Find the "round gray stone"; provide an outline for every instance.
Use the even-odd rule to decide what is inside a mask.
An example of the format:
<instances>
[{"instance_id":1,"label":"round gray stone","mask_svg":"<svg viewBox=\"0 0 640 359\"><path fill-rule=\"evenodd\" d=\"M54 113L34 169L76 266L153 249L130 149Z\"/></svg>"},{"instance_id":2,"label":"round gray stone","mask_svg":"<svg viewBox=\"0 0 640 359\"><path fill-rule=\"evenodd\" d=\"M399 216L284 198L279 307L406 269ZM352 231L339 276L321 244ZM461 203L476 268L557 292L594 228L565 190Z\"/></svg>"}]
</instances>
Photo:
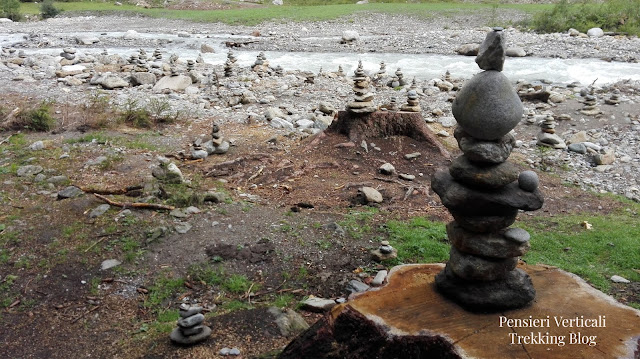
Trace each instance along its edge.
<instances>
[{"instance_id":1,"label":"round gray stone","mask_svg":"<svg viewBox=\"0 0 640 359\"><path fill-rule=\"evenodd\" d=\"M178 344L186 345L190 345L195 344L204 340L211 334L211 329L205 326L203 330L199 333L191 336L186 336L182 333L181 328L176 328L172 331L170 335L170 339L174 342Z\"/></svg>"},{"instance_id":2,"label":"round gray stone","mask_svg":"<svg viewBox=\"0 0 640 359\"><path fill-rule=\"evenodd\" d=\"M498 140L494 141L479 140L467 134L461 127L457 127L454 132L454 136L458 142L459 147L470 161L474 162L489 163L493 163L497 164L506 161L515 145L515 138L510 132Z\"/></svg>"},{"instance_id":3,"label":"round gray stone","mask_svg":"<svg viewBox=\"0 0 640 359\"><path fill-rule=\"evenodd\" d=\"M570 151L575 152L581 154L586 154L587 150L586 146L582 143L572 143L568 145L569 152Z\"/></svg>"},{"instance_id":4,"label":"round gray stone","mask_svg":"<svg viewBox=\"0 0 640 359\"><path fill-rule=\"evenodd\" d=\"M539 184L539 179L537 174L533 171L522 171L518 177L518 184L521 189L528 192L534 192L538 188Z\"/></svg>"},{"instance_id":5,"label":"round gray stone","mask_svg":"<svg viewBox=\"0 0 640 359\"><path fill-rule=\"evenodd\" d=\"M506 235L508 230L504 232L478 233L471 232L464 229L454 221L447 224L447 235L452 245L462 252L484 257L497 258L508 258L522 256L531 248L528 239L528 233L524 231L527 236L527 240L523 242L511 239ZM518 236L519 239L524 239L522 238Z\"/></svg>"},{"instance_id":6,"label":"round gray stone","mask_svg":"<svg viewBox=\"0 0 640 359\"><path fill-rule=\"evenodd\" d=\"M519 228L508 228L504 233L504 238L505 238L510 241L513 242L520 244L528 244L528 243L530 239L530 235L526 230Z\"/></svg>"},{"instance_id":7,"label":"round gray stone","mask_svg":"<svg viewBox=\"0 0 640 359\"><path fill-rule=\"evenodd\" d=\"M464 253L452 246L450 253L450 259L447 265L450 266L452 271L461 278L469 280L491 281L505 277L507 273L515 269L519 259L516 257L500 259L489 259Z\"/></svg>"},{"instance_id":8,"label":"round gray stone","mask_svg":"<svg viewBox=\"0 0 640 359\"><path fill-rule=\"evenodd\" d=\"M505 75L498 71L485 71L476 75L465 83L453 102L452 109L453 114L461 127L471 136L483 140L498 140L514 128L520 120L524 111L522 103L516 92Z\"/></svg>"}]
</instances>

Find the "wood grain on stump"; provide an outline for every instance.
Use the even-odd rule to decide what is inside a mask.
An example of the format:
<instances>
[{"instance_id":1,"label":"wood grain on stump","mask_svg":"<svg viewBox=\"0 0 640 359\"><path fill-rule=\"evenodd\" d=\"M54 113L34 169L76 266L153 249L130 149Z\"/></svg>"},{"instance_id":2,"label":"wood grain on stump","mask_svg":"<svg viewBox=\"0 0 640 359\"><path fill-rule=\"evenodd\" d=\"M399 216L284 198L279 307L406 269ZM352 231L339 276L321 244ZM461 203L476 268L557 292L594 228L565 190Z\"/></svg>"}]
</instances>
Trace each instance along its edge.
<instances>
[{"instance_id":1,"label":"wood grain on stump","mask_svg":"<svg viewBox=\"0 0 640 359\"><path fill-rule=\"evenodd\" d=\"M540 266L520 266L530 275L538 294L532 305L521 309L489 314L467 312L435 291L434 278L444 267L440 264L398 266L391 270L386 287L360 294L347 303L335 307L332 312L291 342L279 357L284 358L470 358L579 359L640 358L640 311L623 305L589 285L577 276L557 269ZM592 323L603 327L589 327L574 321L574 327L557 326L556 320L578 318L600 321ZM544 321L537 324L518 327L509 327L507 319L548 319L548 326ZM577 340L581 337L584 343L570 343ZM523 336L535 337L535 343ZM559 345L561 336L565 345Z\"/></svg>"},{"instance_id":2,"label":"wood grain on stump","mask_svg":"<svg viewBox=\"0 0 640 359\"><path fill-rule=\"evenodd\" d=\"M406 136L416 140L426 142L430 144L438 150L440 154L447 158L451 157L448 152L428 127L424 119L420 113L414 112L403 112L381 111L365 114L357 114L347 111L339 111L337 119L334 120L327 131L340 133L348 136L351 141L358 144L363 140L393 136Z\"/></svg>"}]
</instances>

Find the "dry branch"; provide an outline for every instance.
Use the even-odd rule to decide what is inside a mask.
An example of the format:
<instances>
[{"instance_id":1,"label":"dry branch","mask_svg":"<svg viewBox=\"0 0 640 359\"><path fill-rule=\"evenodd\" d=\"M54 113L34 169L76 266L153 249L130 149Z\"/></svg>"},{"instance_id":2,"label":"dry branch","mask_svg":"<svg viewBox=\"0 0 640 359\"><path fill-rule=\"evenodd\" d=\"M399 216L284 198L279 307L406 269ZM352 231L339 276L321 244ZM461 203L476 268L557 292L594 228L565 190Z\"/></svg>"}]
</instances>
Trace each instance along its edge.
<instances>
[{"instance_id":1,"label":"dry branch","mask_svg":"<svg viewBox=\"0 0 640 359\"><path fill-rule=\"evenodd\" d=\"M95 193L94 192L94 196L113 206L125 208L138 208L142 209L163 210L172 210L176 208L174 206L159 204L150 203L130 202L119 202L111 200L99 194Z\"/></svg>"}]
</instances>

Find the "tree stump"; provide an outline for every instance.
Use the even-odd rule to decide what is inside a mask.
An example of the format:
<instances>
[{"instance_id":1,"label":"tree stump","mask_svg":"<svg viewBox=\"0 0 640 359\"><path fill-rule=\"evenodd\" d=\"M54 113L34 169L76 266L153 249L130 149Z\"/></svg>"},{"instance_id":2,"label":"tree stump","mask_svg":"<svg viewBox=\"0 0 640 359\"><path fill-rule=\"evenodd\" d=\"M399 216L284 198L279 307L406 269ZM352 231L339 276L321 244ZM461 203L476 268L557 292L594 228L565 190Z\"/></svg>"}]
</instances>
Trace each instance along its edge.
<instances>
[{"instance_id":1,"label":"tree stump","mask_svg":"<svg viewBox=\"0 0 640 359\"><path fill-rule=\"evenodd\" d=\"M416 112L406 112L378 111L366 114L358 114L347 111L339 111L338 116L329 127L326 131L343 134L348 136L349 140L357 144L364 140L372 138L382 138L392 136L406 136L422 142L427 142L438 150L438 152L446 158L450 157L449 153L435 136L429 128L421 114Z\"/></svg>"},{"instance_id":2,"label":"tree stump","mask_svg":"<svg viewBox=\"0 0 640 359\"><path fill-rule=\"evenodd\" d=\"M348 358L353 359L392 358L405 359L430 358L507 358L584 359L640 358L640 311L623 305L595 289L576 276L558 269L541 266L519 266L531 276L539 295L530 307L498 313L477 313L467 312L435 291L434 278L443 268L443 264L400 265L392 269L385 287L360 294L346 303L335 307L330 313L292 341L280 355L280 359ZM507 320L542 319L540 323L516 327ZM574 319L573 328L556 324L556 320ZM580 325L576 319L585 319L595 326ZM565 345L558 343L561 336Z\"/></svg>"}]
</instances>

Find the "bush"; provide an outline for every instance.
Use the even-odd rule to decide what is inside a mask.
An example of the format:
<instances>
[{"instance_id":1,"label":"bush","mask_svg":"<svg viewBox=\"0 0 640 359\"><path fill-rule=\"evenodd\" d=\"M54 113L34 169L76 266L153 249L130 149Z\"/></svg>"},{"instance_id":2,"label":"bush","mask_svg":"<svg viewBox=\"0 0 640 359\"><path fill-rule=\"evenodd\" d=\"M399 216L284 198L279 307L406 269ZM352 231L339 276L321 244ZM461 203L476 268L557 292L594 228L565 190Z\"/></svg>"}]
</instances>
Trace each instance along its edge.
<instances>
[{"instance_id":1,"label":"bush","mask_svg":"<svg viewBox=\"0 0 640 359\"><path fill-rule=\"evenodd\" d=\"M17 0L0 0L0 18L8 18L14 21L19 21L23 18L19 11L20 6L20 2Z\"/></svg>"},{"instance_id":2,"label":"bush","mask_svg":"<svg viewBox=\"0 0 640 359\"><path fill-rule=\"evenodd\" d=\"M41 103L39 107L32 109L21 111L17 116L18 121L17 122L22 127L36 131L48 131L52 129L56 121L51 114L51 104L45 101Z\"/></svg>"},{"instance_id":3,"label":"bush","mask_svg":"<svg viewBox=\"0 0 640 359\"><path fill-rule=\"evenodd\" d=\"M62 10L54 6L53 1L51 0L45 0L40 6L40 10L42 19L46 19L55 17L56 16L62 12Z\"/></svg>"}]
</instances>

